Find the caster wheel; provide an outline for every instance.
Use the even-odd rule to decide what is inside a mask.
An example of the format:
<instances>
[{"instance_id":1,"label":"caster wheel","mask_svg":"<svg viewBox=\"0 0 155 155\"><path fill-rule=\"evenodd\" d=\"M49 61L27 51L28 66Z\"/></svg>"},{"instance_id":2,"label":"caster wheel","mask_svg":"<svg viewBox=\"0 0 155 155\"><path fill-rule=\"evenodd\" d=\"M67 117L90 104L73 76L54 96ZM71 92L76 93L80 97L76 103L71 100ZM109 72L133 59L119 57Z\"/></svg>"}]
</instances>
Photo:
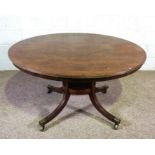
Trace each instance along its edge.
<instances>
[{"instance_id":1,"label":"caster wheel","mask_svg":"<svg viewBox=\"0 0 155 155\"><path fill-rule=\"evenodd\" d=\"M115 117L114 120L115 126L116 124L119 125L121 121L121 120Z\"/></svg>"},{"instance_id":2,"label":"caster wheel","mask_svg":"<svg viewBox=\"0 0 155 155\"><path fill-rule=\"evenodd\" d=\"M45 131L45 126L41 126L40 132L41 130L42 132Z\"/></svg>"},{"instance_id":3,"label":"caster wheel","mask_svg":"<svg viewBox=\"0 0 155 155\"><path fill-rule=\"evenodd\" d=\"M119 126L118 124L115 124L114 127L115 130L117 130Z\"/></svg>"},{"instance_id":4,"label":"caster wheel","mask_svg":"<svg viewBox=\"0 0 155 155\"><path fill-rule=\"evenodd\" d=\"M45 131L45 125L40 123L39 121L40 128L41 127L40 131L43 131L41 132Z\"/></svg>"}]
</instances>

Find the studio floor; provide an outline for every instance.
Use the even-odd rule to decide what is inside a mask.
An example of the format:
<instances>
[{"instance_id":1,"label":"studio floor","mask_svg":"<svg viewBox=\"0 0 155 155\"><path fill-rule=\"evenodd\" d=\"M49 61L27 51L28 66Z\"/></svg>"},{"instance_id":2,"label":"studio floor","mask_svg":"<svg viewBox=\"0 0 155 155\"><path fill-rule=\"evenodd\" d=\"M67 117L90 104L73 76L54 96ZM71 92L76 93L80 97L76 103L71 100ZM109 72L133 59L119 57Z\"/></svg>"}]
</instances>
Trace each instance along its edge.
<instances>
[{"instance_id":1,"label":"studio floor","mask_svg":"<svg viewBox=\"0 0 155 155\"><path fill-rule=\"evenodd\" d=\"M98 98L104 107L110 112L121 119L121 123L118 130L114 130L112 125L99 113L96 110L91 103L88 96L71 96L67 106L65 108L53 121L48 124L45 132L41 132L38 123L39 120L51 112L56 107L62 96L56 93L47 94L47 85L49 84L57 86L61 86L61 82L52 81L31 76L19 71L0 71L0 138L66 138L95 138L99 139L108 138L155 138L155 72L151 71L141 71L126 77L120 79L97 83L98 87L107 84L109 87L107 94L97 93Z\"/></svg>"}]
</instances>

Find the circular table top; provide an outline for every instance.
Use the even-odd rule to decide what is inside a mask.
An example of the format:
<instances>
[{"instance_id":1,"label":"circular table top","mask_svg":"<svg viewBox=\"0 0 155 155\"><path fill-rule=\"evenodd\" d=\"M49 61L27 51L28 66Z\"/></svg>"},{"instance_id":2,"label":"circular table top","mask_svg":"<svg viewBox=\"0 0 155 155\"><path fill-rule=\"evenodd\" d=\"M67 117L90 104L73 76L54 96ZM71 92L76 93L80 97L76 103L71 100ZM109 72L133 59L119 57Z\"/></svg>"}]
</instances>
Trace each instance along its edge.
<instances>
[{"instance_id":1,"label":"circular table top","mask_svg":"<svg viewBox=\"0 0 155 155\"><path fill-rule=\"evenodd\" d=\"M96 34L78 33L61 33L59 34L52 34L39 36L23 40L13 45L9 50L9 56L13 64L18 68L28 73L44 78L59 80L94 80L99 81L117 78L125 76L134 72L142 66L146 59L146 55L143 49L137 45L133 43L126 40L110 36Z\"/></svg>"}]
</instances>

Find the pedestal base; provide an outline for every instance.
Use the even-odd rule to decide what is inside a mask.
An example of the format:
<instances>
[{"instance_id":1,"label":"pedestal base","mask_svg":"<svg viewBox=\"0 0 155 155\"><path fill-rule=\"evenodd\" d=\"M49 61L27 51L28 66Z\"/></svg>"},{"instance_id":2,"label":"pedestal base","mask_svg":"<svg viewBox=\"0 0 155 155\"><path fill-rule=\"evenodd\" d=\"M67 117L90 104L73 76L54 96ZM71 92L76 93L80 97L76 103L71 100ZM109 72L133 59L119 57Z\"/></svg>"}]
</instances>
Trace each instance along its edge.
<instances>
[{"instance_id":1,"label":"pedestal base","mask_svg":"<svg viewBox=\"0 0 155 155\"><path fill-rule=\"evenodd\" d=\"M63 86L59 88L58 87L50 86L49 84L48 89L48 93L56 92L61 93L63 94L63 98L60 103L53 112L41 120L40 119L39 123L42 128L41 131L44 131L45 127L45 123L46 124L56 117L63 109L66 105L68 101L71 94L81 95L85 95L88 94L92 103L97 110L104 116L109 120L113 122L114 124L114 129L118 129L118 127L120 123L120 119L117 118L105 110L99 102L97 98L96 93L99 92L106 93L108 88L106 85L101 87L95 87L95 82L72 82L68 81L70 82L63 82Z\"/></svg>"}]
</instances>

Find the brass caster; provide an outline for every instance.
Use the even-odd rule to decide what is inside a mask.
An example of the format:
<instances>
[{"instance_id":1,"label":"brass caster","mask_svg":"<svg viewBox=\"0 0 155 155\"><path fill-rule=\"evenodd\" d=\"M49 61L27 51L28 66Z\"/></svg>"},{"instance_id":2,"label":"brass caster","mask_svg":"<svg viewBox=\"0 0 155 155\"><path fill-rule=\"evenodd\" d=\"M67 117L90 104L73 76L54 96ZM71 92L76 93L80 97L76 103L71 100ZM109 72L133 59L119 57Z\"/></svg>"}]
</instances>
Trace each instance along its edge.
<instances>
[{"instance_id":1,"label":"brass caster","mask_svg":"<svg viewBox=\"0 0 155 155\"><path fill-rule=\"evenodd\" d=\"M119 124L115 124L114 127L115 130L117 130L119 126Z\"/></svg>"},{"instance_id":2,"label":"brass caster","mask_svg":"<svg viewBox=\"0 0 155 155\"><path fill-rule=\"evenodd\" d=\"M114 121L114 123L119 125L121 121L121 120L115 117L113 121Z\"/></svg>"},{"instance_id":3,"label":"brass caster","mask_svg":"<svg viewBox=\"0 0 155 155\"><path fill-rule=\"evenodd\" d=\"M45 131L45 125L40 122L39 123L39 124L41 127L40 131L43 131L41 132Z\"/></svg>"},{"instance_id":4,"label":"brass caster","mask_svg":"<svg viewBox=\"0 0 155 155\"><path fill-rule=\"evenodd\" d=\"M117 130L121 121L120 119L116 118L114 118L114 123L115 121L114 128L116 130Z\"/></svg>"}]
</instances>

